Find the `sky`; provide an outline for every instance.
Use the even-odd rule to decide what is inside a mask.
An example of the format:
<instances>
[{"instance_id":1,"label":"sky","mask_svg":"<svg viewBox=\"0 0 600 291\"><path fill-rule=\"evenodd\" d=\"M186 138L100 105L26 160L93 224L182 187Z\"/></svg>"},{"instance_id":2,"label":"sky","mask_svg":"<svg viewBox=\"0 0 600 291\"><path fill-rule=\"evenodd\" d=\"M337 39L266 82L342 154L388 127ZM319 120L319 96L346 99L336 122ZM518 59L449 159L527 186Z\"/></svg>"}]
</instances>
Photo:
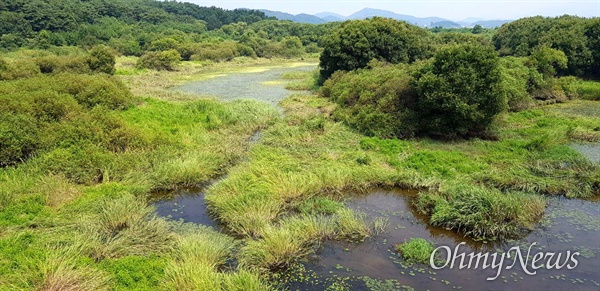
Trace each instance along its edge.
<instances>
[{"instance_id":1,"label":"sky","mask_svg":"<svg viewBox=\"0 0 600 291\"><path fill-rule=\"evenodd\" d=\"M243 8L275 10L295 14L303 13L314 14L321 12L332 12L347 16L366 7L387 10L397 13L422 17L435 16L457 21L470 17L490 19L516 19L524 17L540 15L545 16L557 16L567 14L585 17L600 17L600 0L527 0L523 1L513 0L466 0L462 1L450 0L435 0L365 1L315 0L304 1L294 0L249 1L233 0L215 1L193 0L181 0L204 6L215 6L227 9Z\"/></svg>"}]
</instances>

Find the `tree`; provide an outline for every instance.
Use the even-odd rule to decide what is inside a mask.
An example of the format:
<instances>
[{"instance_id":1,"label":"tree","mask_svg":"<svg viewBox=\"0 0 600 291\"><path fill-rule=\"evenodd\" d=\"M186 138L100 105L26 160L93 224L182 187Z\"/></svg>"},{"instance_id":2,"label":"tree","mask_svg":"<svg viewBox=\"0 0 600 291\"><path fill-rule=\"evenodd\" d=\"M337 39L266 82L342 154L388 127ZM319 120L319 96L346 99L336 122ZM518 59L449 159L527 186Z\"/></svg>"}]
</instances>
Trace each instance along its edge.
<instances>
[{"instance_id":1,"label":"tree","mask_svg":"<svg viewBox=\"0 0 600 291\"><path fill-rule=\"evenodd\" d=\"M479 34L483 32L483 27L480 25L478 24L474 26L471 31L473 35L474 34Z\"/></svg>"},{"instance_id":2,"label":"tree","mask_svg":"<svg viewBox=\"0 0 600 291\"><path fill-rule=\"evenodd\" d=\"M550 77L555 76L557 72L557 68L562 69L567 68L567 58L564 52L559 50L553 49L546 46L542 46L533 50L533 51L530 57L533 66L536 67L539 72L545 76Z\"/></svg>"},{"instance_id":3,"label":"tree","mask_svg":"<svg viewBox=\"0 0 600 291\"><path fill-rule=\"evenodd\" d=\"M588 40L588 47L592 53L593 61L587 73L592 76L600 76L600 18L592 19L585 29L585 34Z\"/></svg>"},{"instance_id":4,"label":"tree","mask_svg":"<svg viewBox=\"0 0 600 291\"><path fill-rule=\"evenodd\" d=\"M494 117L504 109L506 102L501 87L501 80L497 54L492 47L473 44L445 46L439 50L430 64L426 65L416 74L417 104L416 110L420 120L421 128L425 134L448 138L472 136L482 134L489 127Z\"/></svg>"},{"instance_id":5,"label":"tree","mask_svg":"<svg viewBox=\"0 0 600 291\"><path fill-rule=\"evenodd\" d=\"M323 42L324 50L320 58L320 75L322 83L336 71L341 70L348 71L366 67L372 58L391 63L411 63L430 54L428 43L431 35L425 30L409 24L391 19L375 17L371 19L363 20L348 21L325 38Z\"/></svg>"}]
</instances>

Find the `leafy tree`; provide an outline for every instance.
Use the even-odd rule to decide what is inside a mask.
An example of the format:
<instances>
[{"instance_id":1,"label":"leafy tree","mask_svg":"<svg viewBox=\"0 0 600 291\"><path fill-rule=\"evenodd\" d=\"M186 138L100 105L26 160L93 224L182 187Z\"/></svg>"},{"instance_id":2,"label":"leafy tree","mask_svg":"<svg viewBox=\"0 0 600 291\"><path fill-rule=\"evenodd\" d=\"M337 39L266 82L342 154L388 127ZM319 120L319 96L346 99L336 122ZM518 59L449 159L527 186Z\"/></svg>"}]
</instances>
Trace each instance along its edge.
<instances>
[{"instance_id":1,"label":"leafy tree","mask_svg":"<svg viewBox=\"0 0 600 291\"><path fill-rule=\"evenodd\" d=\"M483 28L481 25L478 24L474 26L471 31L474 34L478 34L482 33L484 29Z\"/></svg>"},{"instance_id":2,"label":"leafy tree","mask_svg":"<svg viewBox=\"0 0 600 291\"><path fill-rule=\"evenodd\" d=\"M553 49L546 46L542 46L533 50L531 57L532 62L539 72L546 76L555 76L557 72L557 68L561 69L565 69L567 66L567 58L564 52L559 50Z\"/></svg>"},{"instance_id":3,"label":"leafy tree","mask_svg":"<svg viewBox=\"0 0 600 291\"><path fill-rule=\"evenodd\" d=\"M323 82L338 70L348 71L366 67L369 62L373 59L394 63L409 63L421 58L427 57L430 53L428 43L430 36L428 32L422 29L404 22L383 18L376 17L371 19L364 20L346 21L342 26L326 37L323 43L324 50L320 58L320 69L321 82Z\"/></svg>"},{"instance_id":4,"label":"leafy tree","mask_svg":"<svg viewBox=\"0 0 600 291\"><path fill-rule=\"evenodd\" d=\"M584 33L588 40L588 48L592 53L593 61L588 72L591 76L600 76L600 18L595 18L589 22L585 29Z\"/></svg>"},{"instance_id":5,"label":"leafy tree","mask_svg":"<svg viewBox=\"0 0 600 291\"><path fill-rule=\"evenodd\" d=\"M501 79L497 55L493 48L479 45L464 44L462 45L454 45L442 48L436 53L433 60L416 74L415 86L418 93L417 110L423 131L430 135L449 138L464 137L483 134L495 117L505 108L505 100L501 88Z\"/></svg>"},{"instance_id":6,"label":"leafy tree","mask_svg":"<svg viewBox=\"0 0 600 291\"><path fill-rule=\"evenodd\" d=\"M526 109L532 106L534 102L532 97L530 94L534 82L531 78L539 75L536 69L525 65L530 61L526 58L509 57L500 57L501 83L502 92L505 96L509 110L514 111L518 111Z\"/></svg>"}]
</instances>

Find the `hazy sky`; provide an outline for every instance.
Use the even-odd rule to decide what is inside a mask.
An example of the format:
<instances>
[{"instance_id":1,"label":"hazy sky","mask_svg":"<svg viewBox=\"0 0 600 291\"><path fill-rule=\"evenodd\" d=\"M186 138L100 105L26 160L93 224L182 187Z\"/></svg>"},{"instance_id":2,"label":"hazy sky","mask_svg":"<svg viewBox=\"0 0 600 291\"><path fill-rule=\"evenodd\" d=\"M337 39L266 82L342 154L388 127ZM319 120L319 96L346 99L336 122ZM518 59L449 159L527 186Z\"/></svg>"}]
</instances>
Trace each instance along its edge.
<instances>
[{"instance_id":1,"label":"hazy sky","mask_svg":"<svg viewBox=\"0 0 600 291\"><path fill-rule=\"evenodd\" d=\"M567 14L589 17L600 17L600 0L553 0L539 1L529 0L523 1L511 0L507 1L489 0L466 1L444 0L427 0L423 1L411 0L389 1L353 1L323 0L299 1L295 0L273 1L251 1L229 0L221 1L183 0L205 6L215 6L228 9L241 8L266 9L286 12L293 14L306 13L313 14L326 11L341 14L347 16L366 7L389 10L401 14L406 14L419 17L436 16L454 20L459 20L469 17L474 17L490 19L515 19L523 17L539 15L548 16L555 16Z\"/></svg>"}]
</instances>

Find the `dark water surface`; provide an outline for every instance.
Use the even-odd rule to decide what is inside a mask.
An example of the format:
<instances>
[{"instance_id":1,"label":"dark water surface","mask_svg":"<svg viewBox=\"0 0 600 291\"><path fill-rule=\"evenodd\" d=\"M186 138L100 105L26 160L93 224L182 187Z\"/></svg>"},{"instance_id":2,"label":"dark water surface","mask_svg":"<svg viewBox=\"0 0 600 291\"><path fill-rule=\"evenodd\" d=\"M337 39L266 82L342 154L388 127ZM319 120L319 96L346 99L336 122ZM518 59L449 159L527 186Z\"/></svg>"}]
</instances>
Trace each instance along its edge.
<instances>
[{"instance_id":1,"label":"dark water surface","mask_svg":"<svg viewBox=\"0 0 600 291\"><path fill-rule=\"evenodd\" d=\"M286 287L292 290L321 290L328 286L324 284L333 280L343 280L354 290L369 290L362 277L378 279L378 286L390 287L394 290L406 286L419 290L600 290L600 202L560 198L549 198L549 204L544 218L537 228L521 239L498 242L473 241L454 232L428 225L427 218L417 213L411 203L417 192L377 189L367 194L354 197L345 203L351 208L366 213L370 219L382 216L390 221L384 234L367 240L360 244L345 242L326 242L313 258L304 266L313 279L289 283ZM511 270L503 269L499 277L491 282L485 278L496 276L497 268L459 269L455 267L436 270L427 265L420 264L408 265L392 250L394 245L416 237L428 239L437 246L450 246L454 251L454 247L464 241L458 252L505 252L514 246L520 246L524 256L532 242L538 243L531 249L532 255L538 252L549 252L562 253L561 263L567 251L582 253L577 257L578 265L571 271L565 267L559 270L538 269L536 275L527 275L517 262ZM202 189L189 189L155 195L153 200L158 214L163 217L210 226L221 229L208 213ZM505 259L504 268L512 264L512 260Z\"/></svg>"},{"instance_id":2,"label":"dark water surface","mask_svg":"<svg viewBox=\"0 0 600 291\"><path fill-rule=\"evenodd\" d=\"M218 230L221 229L220 225L210 216L204 199L205 193L203 188L190 188L168 192L156 193L151 196L150 200L155 208L156 212L159 216L174 220L181 220L185 222L190 222L207 226L210 226Z\"/></svg>"}]
</instances>

